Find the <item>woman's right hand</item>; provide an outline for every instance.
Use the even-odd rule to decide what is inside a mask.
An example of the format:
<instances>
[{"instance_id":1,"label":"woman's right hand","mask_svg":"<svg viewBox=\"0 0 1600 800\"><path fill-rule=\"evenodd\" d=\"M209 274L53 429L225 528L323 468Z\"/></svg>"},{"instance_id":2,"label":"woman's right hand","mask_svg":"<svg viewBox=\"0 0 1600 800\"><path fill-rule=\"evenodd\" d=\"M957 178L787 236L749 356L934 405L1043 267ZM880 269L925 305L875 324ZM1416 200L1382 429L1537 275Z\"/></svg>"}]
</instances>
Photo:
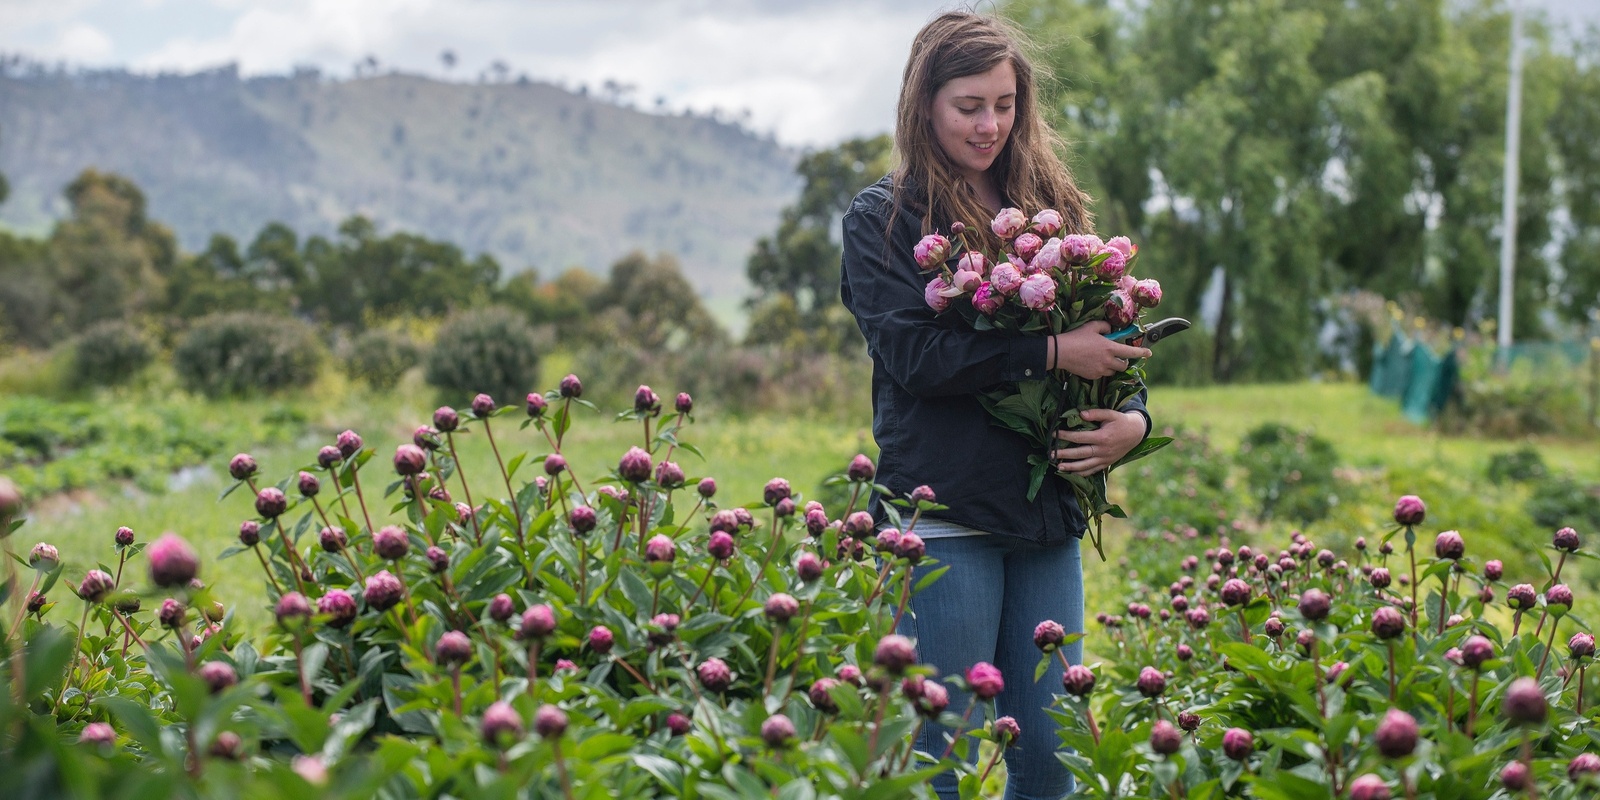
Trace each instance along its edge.
<instances>
[{"instance_id":1,"label":"woman's right hand","mask_svg":"<svg viewBox=\"0 0 1600 800\"><path fill-rule=\"evenodd\" d=\"M1146 348L1127 345L1104 338L1112 329L1106 321L1093 321L1071 331L1054 335L1055 361L1051 368L1064 370L1085 379L1096 379L1105 377L1127 369L1130 359L1151 357L1151 351Z\"/></svg>"}]
</instances>

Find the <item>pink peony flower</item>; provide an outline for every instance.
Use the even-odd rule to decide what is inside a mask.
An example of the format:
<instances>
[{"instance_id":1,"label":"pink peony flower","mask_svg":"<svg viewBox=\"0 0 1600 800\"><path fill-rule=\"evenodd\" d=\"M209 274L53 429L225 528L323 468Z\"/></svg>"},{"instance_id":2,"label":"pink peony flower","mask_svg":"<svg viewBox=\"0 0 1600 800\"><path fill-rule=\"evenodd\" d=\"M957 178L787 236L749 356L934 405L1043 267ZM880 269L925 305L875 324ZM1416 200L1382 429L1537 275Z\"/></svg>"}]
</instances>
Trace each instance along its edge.
<instances>
[{"instance_id":1,"label":"pink peony flower","mask_svg":"<svg viewBox=\"0 0 1600 800\"><path fill-rule=\"evenodd\" d=\"M1127 258L1121 251L1107 247L1099 252L1105 257L1095 267L1095 274L1105 281L1118 281L1127 271Z\"/></svg>"},{"instance_id":2,"label":"pink peony flower","mask_svg":"<svg viewBox=\"0 0 1600 800\"><path fill-rule=\"evenodd\" d=\"M1025 229L1028 223L1027 217L1017 208L1002 208L991 223L991 229L996 235L1006 239L1014 238Z\"/></svg>"},{"instance_id":3,"label":"pink peony flower","mask_svg":"<svg viewBox=\"0 0 1600 800\"><path fill-rule=\"evenodd\" d=\"M537 711L535 715L534 727L537 734L543 739L550 739L559 738L567 728L569 722L567 714L556 706L551 704L544 704Z\"/></svg>"},{"instance_id":4,"label":"pink peony flower","mask_svg":"<svg viewBox=\"0 0 1600 800\"><path fill-rule=\"evenodd\" d=\"M938 234L931 234L922 238L914 248L914 257L919 266L924 270L931 269L943 263L948 257L951 245L948 239Z\"/></svg>"},{"instance_id":5,"label":"pink peony flower","mask_svg":"<svg viewBox=\"0 0 1600 800\"><path fill-rule=\"evenodd\" d=\"M1413 494L1400 497L1396 504L1394 510L1394 518L1397 523L1404 526L1414 526L1422 524L1426 515L1426 507L1422 500Z\"/></svg>"},{"instance_id":6,"label":"pink peony flower","mask_svg":"<svg viewBox=\"0 0 1600 800\"><path fill-rule=\"evenodd\" d=\"M1025 261L1030 261L1041 249L1044 242L1039 236L1032 233L1025 233L1017 237L1013 245L1016 255Z\"/></svg>"},{"instance_id":7,"label":"pink peony flower","mask_svg":"<svg viewBox=\"0 0 1600 800\"><path fill-rule=\"evenodd\" d=\"M165 533L152 544L147 552L151 579L156 585L164 588L187 585L196 576L199 566L198 556L191 546L181 538L171 533Z\"/></svg>"},{"instance_id":8,"label":"pink peony flower","mask_svg":"<svg viewBox=\"0 0 1600 800\"><path fill-rule=\"evenodd\" d=\"M1162 298L1162 290L1159 282L1153 279L1146 279L1138 281L1129 293L1135 304L1143 308L1153 308L1159 305Z\"/></svg>"},{"instance_id":9,"label":"pink peony flower","mask_svg":"<svg viewBox=\"0 0 1600 800\"><path fill-rule=\"evenodd\" d=\"M1056 282L1046 274L1036 274L1025 279L1018 291L1018 297L1024 306L1035 311L1045 311L1052 307L1056 300Z\"/></svg>"},{"instance_id":10,"label":"pink peony flower","mask_svg":"<svg viewBox=\"0 0 1600 800\"><path fill-rule=\"evenodd\" d=\"M1064 221L1062 215L1054 209L1044 209L1036 214L1033 218L1034 227L1042 236L1051 237L1064 227Z\"/></svg>"},{"instance_id":11,"label":"pink peony flower","mask_svg":"<svg viewBox=\"0 0 1600 800\"><path fill-rule=\"evenodd\" d=\"M1004 302L1004 297L994 290L992 283L984 282L976 288L972 300L973 308L986 315L992 315L1000 309Z\"/></svg>"},{"instance_id":12,"label":"pink peony flower","mask_svg":"<svg viewBox=\"0 0 1600 800\"><path fill-rule=\"evenodd\" d=\"M1045 243L1029 262L1029 268L1026 272L1046 272L1060 268L1062 261L1062 239L1052 238Z\"/></svg>"},{"instance_id":13,"label":"pink peony flower","mask_svg":"<svg viewBox=\"0 0 1600 800\"><path fill-rule=\"evenodd\" d=\"M1126 258L1131 258L1136 250L1127 236L1116 236L1104 243L1106 247L1121 253Z\"/></svg>"},{"instance_id":14,"label":"pink peony flower","mask_svg":"<svg viewBox=\"0 0 1600 800\"><path fill-rule=\"evenodd\" d=\"M991 700L1004 690L1004 679L998 668L986 662L979 662L967 670L966 680L975 695L982 700Z\"/></svg>"},{"instance_id":15,"label":"pink peony flower","mask_svg":"<svg viewBox=\"0 0 1600 800\"><path fill-rule=\"evenodd\" d=\"M962 255L956 266L956 272L966 271L975 272L981 276L986 274L991 265L981 253L970 251Z\"/></svg>"},{"instance_id":16,"label":"pink peony flower","mask_svg":"<svg viewBox=\"0 0 1600 800\"><path fill-rule=\"evenodd\" d=\"M1021 271L1011 264L1007 263L996 266L992 271L990 282L993 290L1003 297L1009 298L1017 294L1024 281L1024 277Z\"/></svg>"},{"instance_id":17,"label":"pink peony flower","mask_svg":"<svg viewBox=\"0 0 1600 800\"><path fill-rule=\"evenodd\" d=\"M937 313L945 311L949 307L950 299L942 293L951 286L941 277L935 277L925 286L924 299L928 306Z\"/></svg>"},{"instance_id":18,"label":"pink peony flower","mask_svg":"<svg viewBox=\"0 0 1600 800\"><path fill-rule=\"evenodd\" d=\"M1119 290L1113 292L1106 302L1105 309L1108 323L1114 329L1123 328L1132 323L1137 313L1137 307L1131 297L1126 293Z\"/></svg>"},{"instance_id":19,"label":"pink peony flower","mask_svg":"<svg viewBox=\"0 0 1600 800\"><path fill-rule=\"evenodd\" d=\"M760 727L761 737L768 746L775 749L785 747L796 735L796 730L792 721L786 716L782 714L774 714L765 720Z\"/></svg>"},{"instance_id":20,"label":"pink peony flower","mask_svg":"<svg viewBox=\"0 0 1600 800\"><path fill-rule=\"evenodd\" d=\"M982 275L978 272L965 269L961 269L954 272L952 277L953 287L963 293L974 292L984 283Z\"/></svg>"},{"instance_id":21,"label":"pink peony flower","mask_svg":"<svg viewBox=\"0 0 1600 800\"><path fill-rule=\"evenodd\" d=\"M1060 248L1062 257L1068 264L1076 266L1086 264L1099 249L1094 237L1076 234L1072 234L1062 238Z\"/></svg>"},{"instance_id":22,"label":"pink peony flower","mask_svg":"<svg viewBox=\"0 0 1600 800\"><path fill-rule=\"evenodd\" d=\"M509 704L503 701L494 702L485 712L481 724L481 731L484 741L493 747L504 747L522 738L524 731L522 720L517 711Z\"/></svg>"}]
</instances>

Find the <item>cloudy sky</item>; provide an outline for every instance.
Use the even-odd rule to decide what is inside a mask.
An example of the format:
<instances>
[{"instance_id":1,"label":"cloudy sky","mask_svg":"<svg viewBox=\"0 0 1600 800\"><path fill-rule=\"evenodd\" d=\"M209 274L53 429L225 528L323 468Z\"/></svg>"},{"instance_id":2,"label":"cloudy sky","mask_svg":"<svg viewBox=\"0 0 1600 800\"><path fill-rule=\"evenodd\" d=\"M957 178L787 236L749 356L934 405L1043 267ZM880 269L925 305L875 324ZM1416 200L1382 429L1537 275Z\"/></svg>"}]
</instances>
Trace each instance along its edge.
<instances>
[{"instance_id":1,"label":"cloudy sky","mask_svg":"<svg viewBox=\"0 0 1600 800\"><path fill-rule=\"evenodd\" d=\"M284 73L299 65L313 65L332 75L348 75L356 62L373 55L382 69L393 68L462 80L474 78L497 60L533 78L598 88L609 79L634 86L636 103L651 108L662 97L667 108L749 110L749 125L794 145L815 145L889 130L901 68L913 33L937 11L963 4L950 0L381 0L0 0L0 51L91 66L123 66L140 71L192 71L235 61L245 74ZM1546 9L1562 26L1600 22L1600 4L1592 0L1524 0L1527 6ZM455 68L446 70L439 56L447 49L459 56Z\"/></svg>"}]
</instances>

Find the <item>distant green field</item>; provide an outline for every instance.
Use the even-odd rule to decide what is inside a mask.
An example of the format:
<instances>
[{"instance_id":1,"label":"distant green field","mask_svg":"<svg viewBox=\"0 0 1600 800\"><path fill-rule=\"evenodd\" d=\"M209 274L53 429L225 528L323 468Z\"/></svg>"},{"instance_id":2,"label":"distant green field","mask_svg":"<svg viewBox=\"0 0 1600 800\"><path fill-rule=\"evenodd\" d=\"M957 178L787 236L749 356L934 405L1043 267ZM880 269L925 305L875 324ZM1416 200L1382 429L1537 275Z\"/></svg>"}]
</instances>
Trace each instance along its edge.
<instances>
[{"instance_id":1,"label":"distant green field","mask_svg":"<svg viewBox=\"0 0 1600 800\"><path fill-rule=\"evenodd\" d=\"M1372 397L1359 385L1304 384L1156 390L1151 403L1160 428L1172 422L1207 432L1220 452L1232 455L1243 433L1269 419L1312 429L1333 441L1352 476L1351 503L1306 533L1342 543L1387 525L1388 506L1396 495L1415 491L1434 504L1428 526L1462 527L1477 558L1506 557L1510 577L1514 546L1526 560L1540 542L1503 539L1509 531L1529 529L1513 490L1501 490L1488 500L1479 497L1488 456L1522 444L1439 435L1406 421L1392 402ZM114 568L112 534L119 525L131 526L143 542L172 529L196 543L205 559L202 577L245 605L237 613L261 618L266 612L259 564L247 556L217 562L216 555L235 541L238 522L255 515L247 491L218 502L217 495L226 485L226 458L236 451L253 452L269 482L280 480L313 463L316 450L346 427L357 429L378 453L365 484L375 514L389 507L374 497L393 477L388 462L394 448L430 417L431 394L409 388L379 397L348 389L323 387L314 399L230 404L184 401L185 412L201 421L280 412L285 404L309 419L307 432L295 441L264 446L246 441L233 442L201 469L185 470L180 487L158 494L139 490L132 481L35 500L32 519L13 544L22 552L41 539L58 545L72 577L99 562ZM707 461L681 450L676 457L691 477L716 476L723 503L755 504L769 477L788 477L800 493L816 497L823 479L844 467L855 452L874 453L867 418L853 424L785 418L720 419L710 414L681 437L703 449ZM581 413L566 446L578 476L590 480L614 467L617 458L642 435L637 424L616 424L610 410ZM1593 457L1595 442L1536 441L1535 445L1553 470L1570 471L1588 482L1600 481L1600 461ZM489 445L480 435L461 437L465 467L477 497L500 483ZM1119 570L1100 565L1088 550L1090 610L1113 610L1123 586ZM549 447L532 428L519 432L520 414L497 423L497 439L507 454L530 452L529 471ZM1291 525L1266 525L1240 534L1279 547ZM1113 519L1106 530L1112 564L1124 550L1129 530ZM1124 504L1136 503L1123 485L1113 489ZM52 592L57 600L69 598L63 586ZM1600 545L1600 532L1587 531L1591 543ZM225 430L260 430L259 426L228 426Z\"/></svg>"}]
</instances>

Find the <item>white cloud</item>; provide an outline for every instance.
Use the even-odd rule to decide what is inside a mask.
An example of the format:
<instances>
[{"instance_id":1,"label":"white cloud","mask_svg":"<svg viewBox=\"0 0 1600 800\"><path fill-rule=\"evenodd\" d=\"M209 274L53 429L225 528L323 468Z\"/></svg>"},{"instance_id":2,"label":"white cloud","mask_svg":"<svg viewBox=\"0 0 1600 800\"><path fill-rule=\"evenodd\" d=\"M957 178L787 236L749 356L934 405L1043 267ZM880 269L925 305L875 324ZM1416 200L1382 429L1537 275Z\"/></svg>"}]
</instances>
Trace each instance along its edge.
<instances>
[{"instance_id":1,"label":"white cloud","mask_svg":"<svg viewBox=\"0 0 1600 800\"><path fill-rule=\"evenodd\" d=\"M304 63L341 75L370 53L384 66L469 80L497 60L530 77L598 87L607 78L636 86L635 101L648 109L660 95L671 108L750 110L750 125L793 143L823 144L851 135L884 131L892 124L892 103L911 36L939 5L929 0L890 2L816 2L802 8L772 4L616 2L602 4L497 0L294 0L246 5L227 32L213 37L177 36L134 61L134 68L193 70L236 61L244 74L281 73ZM438 57L447 48L458 54L460 65L447 73Z\"/></svg>"},{"instance_id":2,"label":"white cloud","mask_svg":"<svg viewBox=\"0 0 1600 800\"><path fill-rule=\"evenodd\" d=\"M107 34L87 23L78 22L65 27L50 52L53 56L71 62L83 64L104 64L112 55L114 48L112 40Z\"/></svg>"}]
</instances>

